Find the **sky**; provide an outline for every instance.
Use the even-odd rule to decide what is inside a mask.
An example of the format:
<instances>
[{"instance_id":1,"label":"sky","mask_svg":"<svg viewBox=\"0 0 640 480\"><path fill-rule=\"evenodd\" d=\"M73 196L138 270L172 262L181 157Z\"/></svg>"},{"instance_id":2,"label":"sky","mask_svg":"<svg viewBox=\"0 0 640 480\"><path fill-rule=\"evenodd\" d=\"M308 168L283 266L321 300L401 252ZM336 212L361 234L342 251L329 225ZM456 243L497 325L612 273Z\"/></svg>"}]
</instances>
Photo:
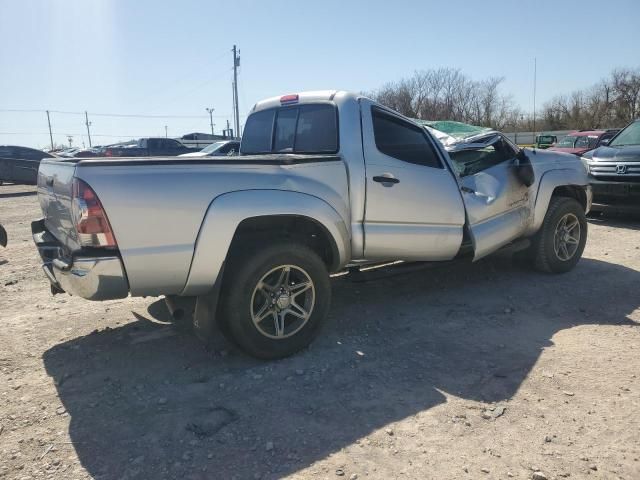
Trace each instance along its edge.
<instances>
[{"instance_id":1,"label":"sky","mask_svg":"<svg viewBox=\"0 0 640 480\"><path fill-rule=\"evenodd\" d=\"M619 67L640 68L640 0L565 0L403 1L313 1L185 0L179 1L137 0L0 0L0 143L45 148L50 144L45 110L50 110L55 143L67 143L70 133L74 145L88 145L84 112L88 111L93 145L146 136L165 136L177 136L194 131L210 132L209 117L204 108L214 108L216 134L232 119L232 45L237 44L242 56L238 82L241 122L256 101L270 96L320 89L371 91L423 69L454 66L477 81L492 76L504 77L502 92L510 95L526 112L533 109L533 63L537 57L537 107L556 95L592 85Z\"/></svg>"}]
</instances>

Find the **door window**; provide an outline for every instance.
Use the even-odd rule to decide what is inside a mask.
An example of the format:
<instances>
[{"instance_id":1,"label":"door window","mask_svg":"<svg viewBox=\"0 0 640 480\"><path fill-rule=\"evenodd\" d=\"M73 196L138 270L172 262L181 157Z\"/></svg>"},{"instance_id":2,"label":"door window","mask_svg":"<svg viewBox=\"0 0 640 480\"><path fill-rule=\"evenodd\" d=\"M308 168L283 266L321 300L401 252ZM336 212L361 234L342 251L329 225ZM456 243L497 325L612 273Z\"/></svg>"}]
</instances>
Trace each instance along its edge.
<instances>
[{"instance_id":1,"label":"door window","mask_svg":"<svg viewBox=\"0 0 640 480\"><path fill-rule=\"evenodd\" d=\"M374 108L372 114L375 143L377 148L381 153L405 162L436 168L442 168L442 165L433 147L427 139L425 133L421 128L404 121L395 116Z\"/></svg>"},{"instance_id":2,"label":"door window","mask_svg":"<svg viewBox=\"0 0 640 480\"><path fill-rule=\"evenodd\" d=\"M588 147L589 145L589 137L583 136L579 136L581 137L578 137L575 143L575 147L577 148L581 148Z\"/></svg>"},{"instance_id":3,"label":"door window","mask_svg":"<svg viewBox=\"0 0 640 480\"><path fill-rule=\"evenodd\" d=\"M490 137L487 144L473 148L450 152L449 154L458 173L462 176L472 175L514 158L517 152L502 137L495 141L495 137Z\"/></svg>"},{"instance_id":4,"label":"door window","mask_svg":"<svg viewBox=\"0 0 640 480\"><path fill-rule=\"evenodd\" d=\"M227 154L233 151L233 152L237 151L238 146L237 143L233 142L229 142L221 147L216 151L216 153L223 154Z\"/></svg>"}]
</instances>

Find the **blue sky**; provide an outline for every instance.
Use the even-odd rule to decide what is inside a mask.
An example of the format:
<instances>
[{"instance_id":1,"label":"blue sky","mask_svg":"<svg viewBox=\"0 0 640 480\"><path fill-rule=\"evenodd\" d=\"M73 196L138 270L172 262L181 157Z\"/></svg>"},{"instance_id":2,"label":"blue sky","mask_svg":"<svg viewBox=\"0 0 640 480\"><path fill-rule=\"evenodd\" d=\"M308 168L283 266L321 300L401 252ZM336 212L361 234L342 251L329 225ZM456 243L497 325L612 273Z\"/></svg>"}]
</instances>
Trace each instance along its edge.
<instances>
[{"instance_id":1,"label":"blue sky","mask_svg":"<svg viewBox=\"0 0 640 480\"><path fill-rule=\"evenodd\" d=\"M6 112L11 109L89 112L94 144L147 135L164 135L164 125L173 136L193 131L210 131L205 107L215 107L216 132L231 118L231 47L235 42L241 50L240 109L243 116L254 102L264 97L305 90L335 88L366 92L418 70L445 66L458 68L475 79L504 75L503 92L511 94L526 111L532 108L533 58L538 60L538 106L557 94L589 86L605 76L615 67L640 67L640 0L583 1L555 0L447 2L443 1L247 1L56 0L0 0L0 144L17 144L44 147L49 143L45 113ZM66 142L66 133L74 133L74 145L86 141L84 116L52 112L55 142ZM192 116L196 118L121 118L91 115L97 113Z\"/></svg>"}]
</instances>

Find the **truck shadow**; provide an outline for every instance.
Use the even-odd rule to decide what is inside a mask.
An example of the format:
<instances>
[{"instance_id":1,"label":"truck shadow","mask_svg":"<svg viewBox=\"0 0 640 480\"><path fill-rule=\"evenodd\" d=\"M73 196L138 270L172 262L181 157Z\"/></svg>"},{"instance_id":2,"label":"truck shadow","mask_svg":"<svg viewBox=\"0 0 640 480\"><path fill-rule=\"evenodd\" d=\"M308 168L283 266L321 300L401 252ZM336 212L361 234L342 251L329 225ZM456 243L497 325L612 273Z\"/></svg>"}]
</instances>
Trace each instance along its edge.
<instances>
[{"instance_id":1,"label":"truck shadow","mask_svg":"<svg viewBox=\"0 0 640 480\"><path fill-rule=\"evenodd\" d=\"M333 280L333 306L329 325L310 349L291 358L269 364L253 360L229 348L222 340L209 352L189 335L178 335L168 328L145 320L146 312L136 314L138 321L56 345L42 356L47 372L56 381L59 397L70 416L70 437L84 468L95 478L255 478L280 478L309 466L378 429L446 402L445 393L480 402L504 402L513 396L557 331L579 325L637 325L627 318L638 306L637 287L640 283L640 272L600 261L583 259L574 271L558 277L520 271L503 257L472 264L397 274L394 270L371 272L355 279L339 278Z\"/></svg>"},{"instance_id":2,"label":"truck shadow","mask_svg":"<svg viewBox=\"0 0 640 480\"><path fill-rule=\"evenodd\" d=\"M37 195L37 193L34 189L34 191L20 192L12 192L8 193L0 192L0 199L5 198L11 198L28 197Z\"/></svg>"}]
</instances>

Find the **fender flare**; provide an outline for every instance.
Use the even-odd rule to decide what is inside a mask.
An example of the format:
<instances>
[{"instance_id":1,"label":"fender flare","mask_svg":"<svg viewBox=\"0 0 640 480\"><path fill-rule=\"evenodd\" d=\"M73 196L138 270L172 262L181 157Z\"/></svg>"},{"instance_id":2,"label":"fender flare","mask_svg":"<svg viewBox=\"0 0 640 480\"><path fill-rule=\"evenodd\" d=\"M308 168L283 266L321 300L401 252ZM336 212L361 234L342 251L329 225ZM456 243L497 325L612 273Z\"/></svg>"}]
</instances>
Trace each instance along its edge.
<instances>
[{"instance_id":1,"label":"fender flare","mask_svg":"<svg viewBox=\"0 0 640 480\"><path fill-rule=\"evenodd\" d=\"M308 218L320 224L326 231L332 240L339 259L338 266L342 267L349 261L351 254L351 245L349 231L344 220L332 206L322 199L305 193L280 190L244 190L225 193L215 198L208 207L198 235L186 284L180 295L187 296L203 295L213 288L225 261L234 236L240 223L246 219L263 216L299 216Z\"/></svg>"},{"instance_id":2,"label":"fender flare","mask_svg":"<svg viewBox=\"0 0 640 480\"><path fill-rule=\"evenodd\" d=\"M588 179L586 172L575 169L557 169L545 172L542 176L539 183L534 208L534 212L533 221L529 230L527 233L531 235L535 234L541 227L555 189L564 186L578 187L587 190L589 185ZM590 197L587 193L587 209L590 202Z\"/></svg>"}]
</instances>

